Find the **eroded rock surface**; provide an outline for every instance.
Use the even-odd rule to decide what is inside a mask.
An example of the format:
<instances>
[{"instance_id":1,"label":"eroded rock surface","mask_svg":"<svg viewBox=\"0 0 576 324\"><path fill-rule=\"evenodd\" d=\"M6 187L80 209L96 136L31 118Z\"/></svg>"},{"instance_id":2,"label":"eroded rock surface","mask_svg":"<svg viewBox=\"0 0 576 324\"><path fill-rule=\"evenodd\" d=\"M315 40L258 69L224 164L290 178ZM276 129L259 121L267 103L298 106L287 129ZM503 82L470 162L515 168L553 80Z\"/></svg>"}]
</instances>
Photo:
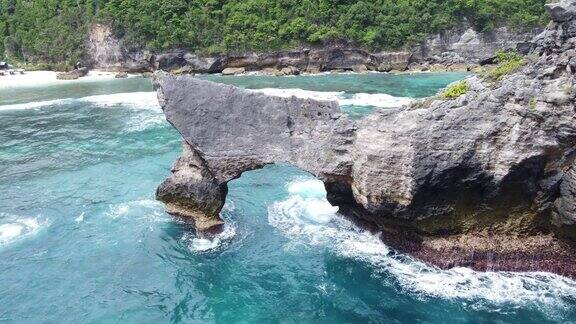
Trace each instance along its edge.
<instances>
[{"instance_id":1,"label":"eroded rock surface","mask_svg":"<svg viewBox=\"0 0 576 324\"><path fill-rule=\"evenodd\" d=\"M525 66L497 81L476 76L467 79L470 88L466 94L451 100L435 98L406 107L378 111L356 124L340 113L337 103L290 98L272 97L226 85L216 84L186 76L157 75L156 81L160 102L168 119L181 133L185 141L184 155L176 163L172 176L158 189L158 195L174 213L196 217L199 213L219 223L218 214L225 198L227 182L240 176L244 172L272 163L287 162L306 170L323 180L331 203L384 231L383 238L392 245L443 267L464 265L483 270L545 270L575 276L576 206L576 85L573 64L576 39L576 19L563 20L572 11L572 5L566 2L547 7L557 11L559 6L566 10L535 41L535 51L526 58Z\"/></svg>"},{"instance_id":2,"label":"eroded rock surface","mask_svg":"<svg viewBox=\"0 0 576 324\"><path fill-rule=\"evenodd\" d=\"M72 70L68 72L62 72L57 74L56 77L59 80L74 80L78 79L87 75L89 71L87 67L83 67L81 68Z\"/></svg>"},{"instance_id":3,"label":"eroded rock surface","mask_svg":"<svg viewBox=\"0 0 576 324\"><path fill-rule=\"evenodd\" d=\"M294 164L328 182L351 175L351 164L349 152L352 145L355 126L345 115L341 114L337 103L293 98L270 97L263 94L198 79L188 76L173 76L159 73L156 80L161 104L168 121L178 129L184 138L184 153L174 166L172 176L158 190L158 198L172 206L178 205L179 210L176 214L192 216L198 220L197 212L203 212L209 219L217 219L225 197L227 183L240 176L243 172L260 168L267 164L284 162Z\"/></svg>"},{"instance_id":4,"label":"eroded rock surface","mask_svg":"<svg viewBox=\"0 0 576 324\"><path fill-rule=\"evenodd\" d=\"M156 53L151 53L140 48L131 48L125 40L114 37L109 25L96 24L91 27L86 47L92 65L96 68L118 71L135 72L162 70L177 74L208 73L219 73L229 68L243 68L247 71L281 70L287 68L295 70L299 73L317 73L323 71L353 70L354 66L364 66L369 70L374 70L383 72L413 70L466 70L493 58L497 49L518 48L522 53L532 48L531 38L538 33L538 29L520 32L503 27L490 32L479 32L466 26L432 35L417 45L397 52L384 51L380 52L372 52L361 48L356 44L344 42L308 46L268 53L233 53L208 56L195 54L188 49L172 49ZM277 75L296 74L295 71L288 72Z\"/></svg>"}]
</instances>

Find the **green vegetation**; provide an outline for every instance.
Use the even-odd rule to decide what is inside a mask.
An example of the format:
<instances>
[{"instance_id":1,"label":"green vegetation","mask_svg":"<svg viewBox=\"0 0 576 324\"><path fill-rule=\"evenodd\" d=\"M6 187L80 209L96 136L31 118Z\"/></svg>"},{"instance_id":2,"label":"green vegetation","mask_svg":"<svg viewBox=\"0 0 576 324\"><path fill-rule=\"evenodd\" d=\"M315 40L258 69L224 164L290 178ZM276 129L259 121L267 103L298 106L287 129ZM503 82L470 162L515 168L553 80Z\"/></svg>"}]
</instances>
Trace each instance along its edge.
<instances>
[{"instance_id":1,"label":"green vegetation","mask_svg":"<svg viewBox=\"0 0 576 324\"><path fill-rule=\"evenodd\" d=\"M561 86L561 90L562 90L564 94L568 95L572 95L573 93L573 89L570 85L566 84Z\"/></svg>"},{"instance_id":2,"label":"green vegetation","mask_svg":"<svg viewBox=\"0 0 576 324\"><path fill-rule=\"evenodd\" d=\"M183 47L199 53L265 51L287 48L302 44L342 41L352 41L368 49L396 49L420 41L428 34L459 25L465 20L472 24L477 30L487 31L504 24L519 28L528 28L546 23L548 19L543 8L545 0L292 0L45 0L0 0L0 53L5 53L13 59L51 63L71 62L85 55L84 46L89 25L98 22L112 25L116 36L123 37L132 45L156 51L172 48Z\"/></svg>"},{"instance_id":3,"label":"green vegetation","mask_svg":"<svg viewBox=\"0 0 576 324\"><path fill-rule=\"evenodd\" d=\"M468 82L464 80L459 82L458 82L451 85L445 89L442 93L442 97L445 99L451 99L459 97L462 95L466 94L470 88L470 86Z\"/></svg>"},{"instance_id":4,"label":"green vegetation","mask_svg":"<svg viewBox=\"0 0 576 324\"><path fill-rule=\"evenodd\" d=\"M490 77L497 80L501 80L504 76L516 71L527 63L522 55L515 51L499 51L496 53L497 57L497 61L498 65L495 69L489 72Z\"/></svg>"},{"instance_id":5,"label":"green vegetation","mask_svg":"<svg viewBox=\"0 0 576 324\"><path fill-rule=\"evenodd\" d=\"M536 98L531 98L528 104L530 109L533 110L535 110L537 106L537 102Z\"/></svg>"}]
</instances>

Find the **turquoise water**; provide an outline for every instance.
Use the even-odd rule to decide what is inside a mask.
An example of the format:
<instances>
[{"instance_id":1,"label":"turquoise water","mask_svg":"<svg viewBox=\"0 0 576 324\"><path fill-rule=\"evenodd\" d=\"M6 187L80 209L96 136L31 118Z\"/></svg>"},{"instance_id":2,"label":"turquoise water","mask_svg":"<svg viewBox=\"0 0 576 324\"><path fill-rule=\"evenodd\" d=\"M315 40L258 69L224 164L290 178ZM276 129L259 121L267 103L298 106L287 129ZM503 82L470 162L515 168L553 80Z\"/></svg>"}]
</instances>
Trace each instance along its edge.
<instances>
[{"instance_id":1,"label":"turquoise water","mask_svg":"<svg viewBox=\"0 0 576 324\"><path fill-rule=\"evenodd\" d=\"M199 239L190 227L171 218L154 199L155 188L169 173L170 166L181 151L179 135L164 120L148 80L140 78L0 90L0 323L156 323L160 322L189 323L296 323L417 322L438 323L519 322L523 323L570 322L576 318L576 282L549 274L479 273L465 269L439 270L388 249L375 235L362 231L337 215L337 209L327 204L322 184L306 173L287 165L278 165L247 173L230 184L230 192L222 215L229 222L224 232L213 240ZM275 78L249 76L208 78L264 91L340 100L358 118L374 107L357 103L392 105L402 97L414 98L432 95L449 82L461 78L462 74L376 75L334 75Z\"/></svg>"},{"instance_id":2,"label":"turquoise water","mask_svg":"<svg viewBox=\"0 0 576 324\"><path fill-rule=\"evenodd\" d=\"M353 119L358 119L372 112L375 106L384 108L395 107L408 103L413 99L432 96L448 84L466 77L470 73L462 72L455 72L451 73L388 74L371 73L360 76L356 74L326 74L310 76L287 77L261 76L254 75L236 76L209 75L202 78L217 82L235 85L249 89L262 89L266 92L277 95L292 95L339 101L343 111L349 114ZM310 93L307 91L323 92L319 97L317 93ZM275 89L284 89L281 93Z\"/></svg>"}]
</instances>

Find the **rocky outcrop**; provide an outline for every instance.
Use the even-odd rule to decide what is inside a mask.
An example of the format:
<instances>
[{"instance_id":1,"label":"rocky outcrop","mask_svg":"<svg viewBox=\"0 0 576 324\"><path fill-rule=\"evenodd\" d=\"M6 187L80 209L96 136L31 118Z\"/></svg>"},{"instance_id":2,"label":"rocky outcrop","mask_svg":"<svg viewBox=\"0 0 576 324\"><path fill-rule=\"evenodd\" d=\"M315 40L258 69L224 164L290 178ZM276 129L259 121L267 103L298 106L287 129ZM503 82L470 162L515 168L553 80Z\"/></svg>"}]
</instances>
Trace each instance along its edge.
<instances>
[{"instance_id":1,"label":"rocky outcrop","mask_svg":"<svg viewBox=\"0 0 576 324\"><path fill-rule=\"evenodd\" d=\"M126 46L123 41L113 36L111 28L108 25L96 24L90 28L86 46L89 59L89 64L97 68L118 72L144 72L153 70L150 61L150 55L147 53L138 49L131 49Z\"/></svg>"},{"instance_id":2,"label":"rocky outcrop","mask_svg":"<svg viewBox=\"0 0 576 324\"><path fill-rule=\"evenodd\" d=\"M439 34L429 37L413 50L412 62L431 65L438 64L449 66L454 66L470 64L478 64L491 61L497 50L515 49L524 54L526 54L533 49L531 39L543 30L535 29L528 32L518 32L506 27L502 27L494 30L494 31L481 33L476 31L472 28L464 28L445 31Z\"/></svg>"},{"instance_id":3,"label":"rocky outcrop","mask_svg":"<svg viewBox=\"0 0 576 324\"><path fill-rule=\"evenodd\" d=\"M267 164L283 162L299 166L330 183L350 174L351 166L348 154L355 128L353 124L346 116L341 114L336 103L301 99L272 97L226 85L222 85L185 76L174 76L158 74L157 83L160 103L164 110L167 120L179 130L184 140L184 154L173 167L173 175L158 188L157 197L166 203L170 213L193 218L200 231L221 225L219 214L226 195L228 182L239 177L243 172L260 168Z\"/></svg>"},{"instance_id":4,"label":"rocky outcrop","mask_svg":"<svg viewBox=\"0 0 576 324\"><path fill-rule=\"evenodd\" d=\"M59 80L75 80L79 78L87 75L89 71L87 67L83 67L81 68L72 70L68 72L64 72L56 74L56 78Z\"/></svg>"},{"instance_id":5,"label":"rocky outcrop","mask_svg":"<svg viewBox=\"0 0 576 324\"><path fill-rule=\"evenodd\" d=\"M227 68L222 71L222 75L235 75L245 73L245 68L241 67L237 68Z\"/></svg>"},{"instance_id":6,"label":"rocky outcrop","mask_svg":"<svg viewBox=\"0 0 576 324\"><path fill-rule=\"evenodd\" d=\"M534 39L534 51L521 69L498 80L475 76L467 79L468 92L449 101L435 98L397 109L380 110L356 123L340 113L336 103L289 98L278 98L183 76L157 75L156 84L160 101L167 118L181 133L185 142L184 156L174 165L173 174L158 190L158 196L174 214L191 216L200 224L206 218L219 225L218 215L226 193L226 184L246 171L279 162L291 163L313 174L325 182L328 200L359 222L376 225L385 241L396 248L443 267L468 266L482 270L545 270L576 277L576 188L576 78L572 65L576 40L576 19L564 20L575 12L567 2L548 6L554 20L545 31Z\"/></svg>"}]
</instances>

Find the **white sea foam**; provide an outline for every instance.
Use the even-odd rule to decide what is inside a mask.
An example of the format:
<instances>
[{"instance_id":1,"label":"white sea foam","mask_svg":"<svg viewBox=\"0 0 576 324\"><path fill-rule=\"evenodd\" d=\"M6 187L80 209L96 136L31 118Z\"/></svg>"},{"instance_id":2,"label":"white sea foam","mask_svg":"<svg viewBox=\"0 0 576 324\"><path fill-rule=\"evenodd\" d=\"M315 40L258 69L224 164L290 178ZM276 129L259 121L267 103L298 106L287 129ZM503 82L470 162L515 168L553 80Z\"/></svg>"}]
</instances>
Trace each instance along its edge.
<instances>
[{"instance_id":1,"label":"white sea foam","mask_svg":"<svg viewBox=\"0 0 576 324\"><path fill-rule=\"evenodd\" d=\"M43 226L47 225L47 222L41 221L37 218L22 218L12 215L4 214L0 214L0 247L36 234Z\"/></svg>"},{"instance_id":2,"label":"white sea foam","mask_svg":"<svg viewBox=\"0 0 576 324\"><path fill-rule=\"evenodd\" d=\"M70 98L33 102L0 106L0 111L11 110L35 109L52 107L77 102L86 102L101 107L111 107L122 106L134 109L156 110L160 113L160 107L155 92L134 92L130 93L122 93L102 95L91 96L80 98Z\"/></svg>"},{"instance_id":3,"label":"white sea foam","mask_svg":"<svg viewBox=\"0 0 576 324\"><path fill-rule=\"evenodd\" d=\"M73 102L74 99L58 99L54 100L51 100L35 102L31 102L27 103L6 105L0 106L0 111L17 110L32 109L36 109L54 106L57 106L68 103Z\"/></svg>"},{"instance_id":4,"label":"white sea foam","mask_svg":"<svg viewBox=\"0 0 576 324\"><path fill-rule=\"evenodd\" d=\"M91 70L87 76L74 80L57 80L57 72L49 71L29 71L22 75L19 74L15 75L8 75L0 78L0 89L19 88L41 87L56 86L66 84L73 84L91 82L96 82L100 81L107 82L115 80L120 82L115 77L116 73L95 70ZM137 75L130 74L129 77L136 77Z\"/></svg>"},{"instance_id":5,"label":"white sea foam","mask_svg":"<svg viewBox=\"0 0 576 324\"><path fill-rule=\"evenodd\" d=\"M406 97L397 97L386 94L371 94L365 93L347 94L344 92L333 92L313 91L298 89L287 89L266 88L262 89L251 90L273 96L288 98L293 96L298 98L328 101L336 101L341 105L372 106L382 108L386 108L399 107L403 105L411 103L414 99Z\"/></svg>"},{"instance_id":6,"label":"white sea foam","mask_svg":"<svg viewBox=\"0 0 576 324\"><path fill-rule=\"evenodd\" d=\"M133 217L139 219L145 219L152 222L161 221L165 221L167 220L164 213L164 207L159 201L148 199L142 199L122 203L110 206L110 209L107 215L112 218L118 218Z\"/></svg>"},{"instance_id":7,"label":"white sea foam","mask_svg":"<svg viewBox=\"0 0 576 324\"><path fill-rule=\"evenodd\" d=\"M78 99L80 101L88 102L101 107L127 106L131 108L140 109L148 109L159 110L160 108L155 92L131 92L129 93L122 93L102 95L91 96Z\"/></svg>"},{"instance_id":8,"label":"white sea foam","mask_svg":"<svg viewBox=\"0 0 576 324\"><path fill-rule=\"evenodd\" d=\"M76 223L80 223L84 221L84 218L85 214L83 211L79 216L75 218L75 221Z\"/></svg>"},{"instance_id":9,"label":"white sea foam","mask_svg":"<svg viewBox=\"0 0 576 324\"><path fill-rule=\"evenodd\" d=\"M210 238L206 238L198 237L195 234L187 233L184 235L183 240L188 243L190 250L197 252L206 252L214 250L220 247L224 244L228 242L234 237L236 233L236 229L234 225L228 222L224 227L223 231L215 236Z\"/></svg>"},{"instance_id":10,"label":"white sea foam","mask_svg":"<svg viewBox=\"0 0 576 324\"><path fill-rule=\"evenodd\" d=\"M136 114L127 122L127 126L126 130L129 132L137 132L145 130L165 123L166 121L164 114L160 112L145 112L147 113Z\"/></svg>"},{"instance_id":11,"label":"white sea foam","mask_svg":"<svg viewBox=\"0 0 576 324\"><path fill-rule=\"evenodd\" d=\"M410 104L414 99L405 97L396 97L386 94L377 94L357 93L352 96L352 98L346 99L340 99L339 102L340 105L348 105L367 106L371 106L383 108L387 108L400 107L404 105Z\"/></svg>"},{"instance_id":12,"label":"white sea foam","mask_svg":"<svg viewBox=\"0 0 576 324\"><path fill-rule=\"evenodd\" d=\"M267 88L261 89L255 89L250 91L263 93L267 95L279 97L288 98L293 96L298 98L309 99L321 100L328 101L338 101L339 97L344 95L344 92L334 92L312 91L300 89L289 89Z\"/></svg>"},{"instance_id":13,"label":"white sea foam","mask_svg":"<svg viewBox=\"0 0 576 324\"><path fill-rule=\"evenodd\" d=\"M364 231L345 219L337 215L337 208L331 206L325 199L325 192L321 182L314 180L290 182L288 189L291 195L288 199L278 202L270 206L268 215L269 223L294 241L310 245L322 246L341 256L365 262L374 267L374 272L394 276L402 288L424 298L433 297L464 300L470 307L477 308L504 303L516 305L530 304L536 307L556 309L570 307L566 299L571 299L573 304L576 294L576 282L557 275L546 273L479 272L466 268L458 268L443 270L425 264L407 256L395 254L380 240L379 235Z\"/></svg>"}]
</instances>

